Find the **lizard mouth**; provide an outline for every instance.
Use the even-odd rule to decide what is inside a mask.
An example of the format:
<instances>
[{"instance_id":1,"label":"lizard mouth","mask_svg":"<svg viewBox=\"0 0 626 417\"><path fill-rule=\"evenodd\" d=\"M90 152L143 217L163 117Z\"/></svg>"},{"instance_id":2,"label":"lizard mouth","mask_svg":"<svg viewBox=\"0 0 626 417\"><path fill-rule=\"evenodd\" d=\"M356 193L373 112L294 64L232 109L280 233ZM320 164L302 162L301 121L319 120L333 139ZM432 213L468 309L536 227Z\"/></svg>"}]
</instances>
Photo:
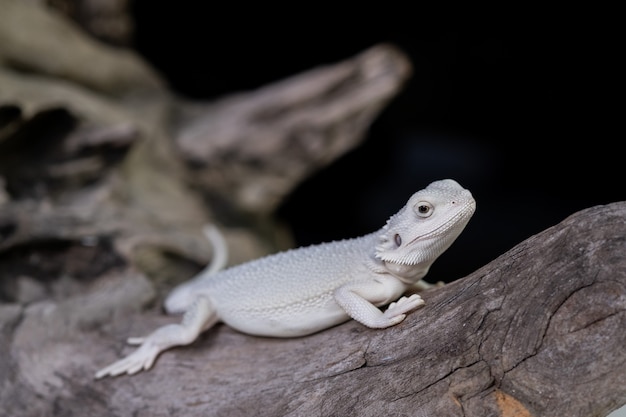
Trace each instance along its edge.
<instances>
[{"instance_id":1,"label":"lizard mouth","mask_svg":"<svg viewBox=\"0 0 626 417\"><path fill-rule=\"evenodd\" d=\"M408 280L408 282L413 282L415 278L420 278L425 275L428 270L428 267L424 268L418 268L414 265L406 264L401 264L390 262L385 262L385 268L393 275L404 280Z\"/></svg>"}]
</instances>

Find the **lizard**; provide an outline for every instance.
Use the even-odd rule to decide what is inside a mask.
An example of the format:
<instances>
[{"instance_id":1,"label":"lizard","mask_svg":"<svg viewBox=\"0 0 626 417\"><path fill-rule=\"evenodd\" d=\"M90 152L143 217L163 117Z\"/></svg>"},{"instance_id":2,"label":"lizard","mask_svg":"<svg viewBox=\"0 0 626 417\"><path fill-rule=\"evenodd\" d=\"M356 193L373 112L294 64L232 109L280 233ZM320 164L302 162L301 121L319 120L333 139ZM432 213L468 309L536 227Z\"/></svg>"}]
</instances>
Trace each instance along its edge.
<instances>
[{"instance_id":1,"label":"lizard","mask_svg":"<svg viewBox=\"0 0 626 417\"><path fill-rule=\"evenodd\" d=\"M206 226L204 232L214 247L213 260L203 271L189 281L178 286L165 298L164 306L167 314L184 313L181 323L162 326L145 337L130 337L126 343L140 346L127 357L97 371L96 379L124 374L131 375L151 368L160 353L172 347L190 344L204 331L221 322L241 332L259 336L280 337L298 337L314 333L353 319L370 328L383 329L402 322L407 313L425 304L419 294L405 295L410 289L423 289L433 286L422 280L433 263L460 235L475 211L476 203L471 193L451 178L433 182L411 196L405 206L388 220L382 228L364 236L318 244L280 252L224 269L227 259L226 242L214 226ZM384 312L379 308L388 305Z\"/></svg>"}]
</instances>

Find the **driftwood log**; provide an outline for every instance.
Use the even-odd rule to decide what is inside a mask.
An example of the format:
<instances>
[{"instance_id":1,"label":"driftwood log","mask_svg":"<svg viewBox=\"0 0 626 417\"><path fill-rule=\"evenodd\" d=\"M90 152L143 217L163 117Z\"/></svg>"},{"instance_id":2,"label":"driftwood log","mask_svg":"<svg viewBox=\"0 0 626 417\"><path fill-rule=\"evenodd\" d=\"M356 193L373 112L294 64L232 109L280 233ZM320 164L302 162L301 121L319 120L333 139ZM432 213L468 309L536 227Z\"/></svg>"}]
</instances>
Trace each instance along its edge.
<instances>
[{"instance_id":1,"label":"driftwood log","mask_svg":"<svg viewBox=\"0 0 626 417\"><path fill-rule=\"evenodd\" d=\"M626 262L624 256L626 229L626 202L591 208L526 241L468 277L423 294L428 306L411 314L403 324L386 330L369 330L353 321L305 338L282 340L246 336L221 325L201 337L195 344L163 353L152 371L139 375L94 381L94 371L130 351L124 340L178 319L162 315L159 301L173 285L190 277L210 260L211 249L198 231L207 222L219 224L231 249L232 264L292 245L288 231L272 217L278 204L304 179L359 144L379 112L400 90L412 70L406 57L394 47L381 44L341 63L320 67L268 87L207 103L183 101L170 92L158 74L130 50L113 48L94 40L61 14L34 1L0 0L0 352L0 416L249 416L350 416L407 415L449 416L603 416L626 402Z\"/></svg>"},{"instance_id":2,"label":"driftwood log","mask_svg":"<svg viewBox=\"0 0 626 417\"><path fill-rule=\"evenodd\" d=\"M586 209L524 242L466 278L423 293L427 306L409 315L402 324L385 330L371 330L353 321L305 338L273 339L243 335L223 326L216 327L190 346L162 353L154 369L142 374L93 381L93 371L130 351L122 342L127 336L143 334L174 319L159 314L156 309L140 312L138 307L146 301L148 284L138 275L116 276L93 286L88 293L56 303L40 303L25 307L13 304L0 309L3 357L0 367L3 388L0 397L5 415L180 416L376 416L385 415L434 416L604 416L626 402L626 202ZM100 313L87 317L78 315L82 305L95 305ZM135 306L134 312L114 310L122 303Z\"/></svg>"}]
</instances>

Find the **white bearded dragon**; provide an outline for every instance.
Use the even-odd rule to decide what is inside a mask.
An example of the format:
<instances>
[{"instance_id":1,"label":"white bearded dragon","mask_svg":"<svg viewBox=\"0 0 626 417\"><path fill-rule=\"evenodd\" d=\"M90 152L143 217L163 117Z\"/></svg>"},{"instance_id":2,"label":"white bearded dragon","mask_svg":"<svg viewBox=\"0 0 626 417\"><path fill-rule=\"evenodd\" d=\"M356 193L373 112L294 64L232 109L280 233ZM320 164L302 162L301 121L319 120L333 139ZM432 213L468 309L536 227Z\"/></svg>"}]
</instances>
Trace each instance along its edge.
<instances>
[{"instance_id":1,"label":"white bearded dragon","mask_svg":"<svg viewBox=\"0 0 626 417\"><path fill-rule=\"evenodd\" d=\"M422 280L432 264L458 237L475 211L476 204L470 192L451 179L434 182L411 197L405 206L378 231L361 237L310 246L271 255L217 272L226 262L225 243L216 229L206 228L207 235L216 248L216 255L208 268L190 281L175 288L164 303L167 313L185 313L181 323L162 326L146 337L128 339L128 343L141 346L128 356L97 372L96 378L124 374L133 374L151 367L159 353L174 346L190 344L204 331L221 321L239 331L254 335L277 337L294 337L306 335L334 326L352 318L370 328L386 328L400 323L408 312L424 304L419 294L401 297L408 289L429 286ZM377 307L390 304L384 312Z\"/></svg>"}]
</instances>

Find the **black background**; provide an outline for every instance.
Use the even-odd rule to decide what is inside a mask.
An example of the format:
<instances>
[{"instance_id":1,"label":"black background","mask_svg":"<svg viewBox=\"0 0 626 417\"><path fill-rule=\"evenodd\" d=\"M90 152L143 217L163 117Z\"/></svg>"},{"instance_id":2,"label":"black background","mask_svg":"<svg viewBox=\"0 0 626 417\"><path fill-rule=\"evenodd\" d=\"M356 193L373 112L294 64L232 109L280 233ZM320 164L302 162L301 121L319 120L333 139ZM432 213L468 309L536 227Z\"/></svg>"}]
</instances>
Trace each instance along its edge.
<instances>
[{"instance_id":1,"label":"black background","mask_svg":"<svg viewBox=\"0 0 626 417\"><path fill-rule=\"evenodd\" d=\"M299 2L273 10L243 4L218 8L210 2L174 2L141 0L133 2L136 21L136 48L168 79L173 90L186 97L209 100L235 92L249 90L318 66L346 59L375 44L385 42L398 46L409 56L415 69L411 80L374 123L364 144L300 186L277 213L293 227L298 246L354 236L377 230L416 191L436 179L453 178L472 191L477 201L477 211L464 233L432 268L428 279L450 281L474 271L528 237L555 224L576 211L599 204L626 200L624 165L623 93L620 85L624 73L620 63L624 53L622 35L611 21L617 10L557 9L509 9L461 10L432 12L413 5L401 7L382 2L339 14L336 7Z\"/></svg>"}]
</instances>

